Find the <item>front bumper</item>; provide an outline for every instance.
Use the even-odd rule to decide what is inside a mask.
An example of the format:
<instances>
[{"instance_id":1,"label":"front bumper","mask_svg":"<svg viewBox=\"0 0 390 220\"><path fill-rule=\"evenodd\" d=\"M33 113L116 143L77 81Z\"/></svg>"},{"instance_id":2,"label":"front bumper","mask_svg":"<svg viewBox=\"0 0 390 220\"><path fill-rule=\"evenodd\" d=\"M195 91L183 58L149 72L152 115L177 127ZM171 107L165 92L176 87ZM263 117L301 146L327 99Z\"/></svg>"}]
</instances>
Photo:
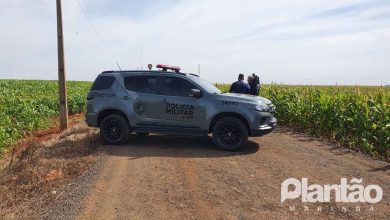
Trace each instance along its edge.
<instances>
[{"instance_id":1,"label":"front bumper","mask_svg":"<svg viewBox=\"0 0 390 220\"><path fill-rule=\"evenodd\" d=\"M251 131L250 136L255 137L257 137L262 136L271 132L275 129L277 124L277 120L276 118L272 116L268 122L267 124L260 125L260 126L254 129L251 129Z\"/></svg>"}]
</instances>

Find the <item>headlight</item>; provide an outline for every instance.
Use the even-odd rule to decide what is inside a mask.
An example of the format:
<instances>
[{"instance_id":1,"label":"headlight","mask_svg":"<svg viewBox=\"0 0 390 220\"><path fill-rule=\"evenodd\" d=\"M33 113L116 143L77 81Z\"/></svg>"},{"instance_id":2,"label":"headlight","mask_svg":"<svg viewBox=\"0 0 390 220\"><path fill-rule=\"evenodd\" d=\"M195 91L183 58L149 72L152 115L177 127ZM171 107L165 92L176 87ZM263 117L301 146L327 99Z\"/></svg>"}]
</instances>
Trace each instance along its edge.
<instances>
[{"instance_id":1,"label":"headlight","mask_svg":"<svg viewBox=\"0 0 390 220\"><path fill-rule=\"evenodd\" d=\"M267 105L263 104L257 104L259 105L255 105L254 108L256 111L264 112L268 112L269 111L269 107Z\"/></svg>"}]
</instances>

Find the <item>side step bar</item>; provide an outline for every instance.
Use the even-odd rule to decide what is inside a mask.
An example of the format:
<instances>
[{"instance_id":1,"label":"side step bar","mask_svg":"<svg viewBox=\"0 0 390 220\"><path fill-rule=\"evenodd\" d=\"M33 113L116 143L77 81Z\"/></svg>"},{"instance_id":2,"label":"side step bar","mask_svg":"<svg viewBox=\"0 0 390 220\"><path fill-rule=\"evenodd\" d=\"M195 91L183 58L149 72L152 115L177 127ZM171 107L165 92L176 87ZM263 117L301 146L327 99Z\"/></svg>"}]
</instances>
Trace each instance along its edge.
<instances>
[{"instance_id":1,"label":"side step bar","mask_svg":"<svg viewBox=\"0 0 390 220\"><path fill-rule=\"evenodd\" d=\"M203 136L208 134L208 131L205 131L198 128L179 127L175 127L163 126L165 127L159 126L143 125L141 126L136 126L132 128L132 132L138 132L153 133L170 134L175 135L194 136Z\"/></svg>"}]
</instances>

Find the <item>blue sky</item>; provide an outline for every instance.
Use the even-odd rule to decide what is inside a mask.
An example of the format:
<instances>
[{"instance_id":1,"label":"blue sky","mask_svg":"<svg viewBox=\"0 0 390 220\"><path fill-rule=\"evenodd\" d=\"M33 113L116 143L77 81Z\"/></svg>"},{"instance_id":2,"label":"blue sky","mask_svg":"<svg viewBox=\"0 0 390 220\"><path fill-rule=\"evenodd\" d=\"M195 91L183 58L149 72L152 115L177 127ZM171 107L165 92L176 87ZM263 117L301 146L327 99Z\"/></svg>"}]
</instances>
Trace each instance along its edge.
<instances>
[{"instance_id":1,"label":"blue sky","mask_svg":"<svg viewBox=\"0 0 390 220\"><path fill-rule=\"evenodd\" d=\"M168 0L158 1L146 0L142 1L128 0L78 0L88 15L109 49L108 50L96 35L78 6L75 0L63 0L67 79L72 80L93 80L100 71L115 69L117 60L124 70L140 68L146 68L147 64L167 63L181 66L183 71L197 73L199 62L201 66L201 76L212 82L222 82L229 83L235 80L238 73L250 74L254 72L259 74L263 82L273 82L291 84L356 84L373 85L390 84L390 1L382 0L302 0L286 1L236 0L232 1L212 0ZM37 79L57 79L55 1L49 0L0 0L0 78Z\"/></svg>"}]
</instances>

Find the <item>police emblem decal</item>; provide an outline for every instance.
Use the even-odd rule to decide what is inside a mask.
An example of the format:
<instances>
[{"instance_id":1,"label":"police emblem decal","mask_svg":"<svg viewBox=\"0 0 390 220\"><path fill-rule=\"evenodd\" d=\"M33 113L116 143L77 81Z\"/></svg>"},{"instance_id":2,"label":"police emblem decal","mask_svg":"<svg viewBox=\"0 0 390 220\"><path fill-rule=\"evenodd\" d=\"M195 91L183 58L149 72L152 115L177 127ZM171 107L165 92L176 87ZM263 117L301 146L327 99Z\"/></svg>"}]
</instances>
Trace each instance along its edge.
<instances>
[{"instance_id":1,"label":"police emblem decal","mask_svg":"<svg viewBox=\"0 0 390 220\"><path fill-rule=\"evenodd\" d=\"M137 114L142 115L144 112L144 108L142 104L140 103L139 103L135 105L135 110Z\"/></svg>"}]
</instances>

